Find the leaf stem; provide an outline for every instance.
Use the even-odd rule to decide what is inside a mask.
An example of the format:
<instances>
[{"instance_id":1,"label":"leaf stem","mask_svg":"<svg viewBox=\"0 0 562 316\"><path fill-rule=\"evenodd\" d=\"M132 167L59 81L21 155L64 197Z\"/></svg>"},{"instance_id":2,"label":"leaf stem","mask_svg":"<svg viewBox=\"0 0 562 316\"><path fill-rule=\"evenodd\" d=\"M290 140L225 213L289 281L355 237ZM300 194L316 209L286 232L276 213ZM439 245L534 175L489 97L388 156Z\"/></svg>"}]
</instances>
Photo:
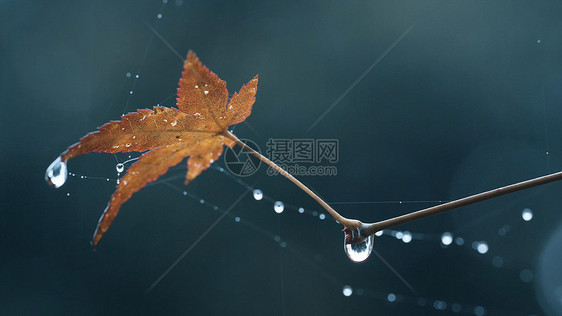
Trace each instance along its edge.
<instances>
[{"instance_id":1,"label":"leaf stem","mask_svg":"<svg viewBox=\"0 0 562 316\"><path fill-rule=\"evenodd\" d=\"M264 156L241 141L233 134L227 130L224 132L224 136L232 140L238 145L255 156L278 172L296 185L314 199L328 212L333 216L333 218L346 227L355 228L363 224L358 221L348 219L342 216L317 195L306 186L293 176L282 168Z\"/></svg>"},{"instance_id":2,"label":"leaf stem","mask_svg":"<svg viewBox=\"0 0 562 316\"><path fill-rule=\"evenodd\" d=\"M233 134L226 130L224 135L274 169L291 181L313 198L339 222L345 226L350 235L346 242L349 243L358 243L379 231L420 219L479 202L526 189L557 181L562 180L562 171L509 185L470 196L449 202L385 220L373 223L362 223L361 221L353 219L348 219L342 216L312 191L289 173L267 158L245 144L241 141Z\"/></svg>"}]
</instances>

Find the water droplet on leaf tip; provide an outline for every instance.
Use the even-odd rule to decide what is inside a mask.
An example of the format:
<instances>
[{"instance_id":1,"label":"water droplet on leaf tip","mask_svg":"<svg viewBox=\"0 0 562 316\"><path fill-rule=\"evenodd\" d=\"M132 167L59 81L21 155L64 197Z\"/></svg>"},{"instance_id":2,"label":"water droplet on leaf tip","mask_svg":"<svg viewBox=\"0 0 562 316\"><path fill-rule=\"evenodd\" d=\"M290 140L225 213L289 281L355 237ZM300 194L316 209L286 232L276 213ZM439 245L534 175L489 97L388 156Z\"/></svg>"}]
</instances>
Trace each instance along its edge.
<instances>
[{"instance_id":1,"label":"water droplet on leaf tip","mask_svg":"<svg viewBox=\"0 0 562 316\"><path fill-rule=\"evenodd\" d=\"M46 171L45 175L45 179L48 184L56 188L60 187L66 182L68 174L67 167L66 163L62 161L60 156L49 165Z\"/></svg>"},{"instance_id":2,"label":"water droplet on leaf tip","mask_svg":"<svg viewBox=\"0 0 562 316\"><path fill-rule=\"evenodd\" d=\"M366 238L363 242L354 244L349 244L345 243L345 233L344 236L344 251L351 261L356 262L356 263L365 261L370 255L372 251L374 242L374 236L372 235Z\"/></svg>"},{"instance_id":3,"label":"water droplet on leaf tip","mask_svg":"<svg viewBox=\"0 0 562 316\"><path fill-rule=\"evenodd\" d=\"M284 210L284 206L283 202L279 201L276 201L274 204L274 211L279 214L283 212Z\"/></svg>"}]
</instances>

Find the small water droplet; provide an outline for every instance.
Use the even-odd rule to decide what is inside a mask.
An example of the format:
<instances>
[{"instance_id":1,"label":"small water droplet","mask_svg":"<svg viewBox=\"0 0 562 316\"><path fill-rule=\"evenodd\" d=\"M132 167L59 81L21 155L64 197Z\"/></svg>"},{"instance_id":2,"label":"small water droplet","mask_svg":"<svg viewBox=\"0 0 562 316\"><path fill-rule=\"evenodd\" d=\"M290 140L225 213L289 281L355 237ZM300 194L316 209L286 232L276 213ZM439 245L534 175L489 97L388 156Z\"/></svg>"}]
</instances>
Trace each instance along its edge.
<instances>
[{"instance_id":1,"label":"small water droplet","mask_svg":"<svg viewBox=\"0 0 562 316\"><path fill-rule=\"evenodd\" d=\"M347 297L351 296L353 292L353 290L350 285L345 285L343 288L342 294Z\"/></svg>"},{"instance_id":2,"label":"small water droplet","mask_svg":"<svg viewBox=\"0 0 562 316\"><path fill-rule=\"evenodd\" d=\"M66 182L68 174L67 167L66 163L62 161L60 156L52 162L47 169L45 175L45 179L48 184L56 188L60 187Z\"/></svg>"},{"instance_id":3,"label":"small water droplet","mask_svg":"<svg viewBox=\"0 0 562 316\"><path fill-rule=\"evenodd\" d=\"M283 202L279 201L276 201L274 204L274 211L279 214L283 212L284 210L284 206Z\"/></svg>"},{"instance_id":4,"label":"small water droplet","mask_svg":"<svg viewBox=\"0 0 562 316\"><path fill-rule=\"evenodd\" d=\"M210 92L206 90L204 92L205 96L206 95Z\"/></svg>"},{"instance_id":5,"label":"small water droplet","mask_svg":"<svg viewBox=\"0 0 562 316\"><path fill-rule=\"evenodd\" d=\"M160 19L162 19L162 14L158 13L160 14L157 14L157 18Z\"/></svg>"},{"instance_id":6,"label":"small water droplet","mask_svg":"<svg viewBox=\"0 0 562 316\"><path fill-rule=\"evenodd\" d=\"M304 207L303 209L302 207L298 209L298 212L302 214L303 212L304 214Z\"/></svg>"},{"instance_id":7,"label":"small water droplet","mask_svg":"<svg viewBox=\"0 0 562 316\"><path fill-rule=\"evenodd\" d=\"M235 222L238 222L236 223L240 222L240 217L235 217Z\"/></svg>"},{"instance_id":8,"label":"small water droplet","mask_svg":"<svg viewBox=\"0 0 562 316\"><path fill-rule=\"evenodd\" d=\"M347 256L354 262L361 262L366 260L370 255L372 251L374 242L374 236L372 235L366 238L363 242L354 244L345 244L345 236L344 234L344 249Z\"/></svg>"},{"instance_id":9,"label":"small water droplet","mask_svg":"<svg viewBox=\"0 0 562 316\"><path fill-rule=\"evenodd\" d=\"M476 250L481 254L484 254L488 252L489 248L487 243L483 241L476 246Z\"/></svg>"},{"instance_id":10,"label":"small water droplet","mask_svg":"<svg viewBox=\"0 0 562 316\"><path fill-rule=\"evenodd\" d=\"M169 124L172 126L176 126L177 125L177 121L175 120L171 123Z\"/></svg>"},{"instance_id":11,"label":"small water droplet","mask_svg":"<svg viewBox=\"0 0 562 316\"><path fill-rule=\"evenodd\" d=\"M65 194L68 196L70 196L70 193Z\"/></svg>"},{"instance_id":12,"label":"small water droplet","mask_svg":"<svg viewBox=\"0 0 562 316\"><path fill-rule=\"evenodd\" d=\"M254 199L259 201L260 200L263 198L263 192L260 190L259 189L255 189L254 191L253 189L253 195Z\"/></svg>"},{"instance_id":13,"label":"small water droplet","mask_svg":"<svg viewBox=\"0 0 562 316\"><path fill-rule=\"evenodd\" d=\"M402 241L405 243L409 243L411 242L413 237L411 233L409 231L405 231L404 233L403 231Z\"/></svg>"},{"instance_id":14,"label":"small water droplet","mask_svg":"<svg viewBox=\"0 0 562 316\"><path fill-rule=\"evenodd\" d=\"M460 246L464 245L464 239L462 237L458 237L455 239L455 243Z\"/></svg>"},{"instance_id":15,"label":"small water droplet","mask_svg":"<svg viewBox=\"0 0 562 316\"><path fill-rule=\"evenodd\" d=\"M183 191L183 195L186 196L187 196L187 191Z\"/></svg>"},{"instance_id":16,"label":"small water droplet","mask_svg":"<svg viewBox=\"0 0 562 316\"><path fill-rule=\"evenodd\" d=\"M204 199L201 199L200 202L202 204L204 204L205 203Z\"/></svg>"},{"instance_id":17,"label":"small water droplet","mask_svg":"<svg viewBox=\"0 0 562 316\"><path fill-rule=\"evenodd\" d=\"M503 258L499 256L495 256L492 261L492 265L497 268L499 268L503 266Z\"/></svg>"},{"instance_id":18,"label":"small water droplet","mask_svg":"<svg viewBox=\"0 0 562 316\"><path fill-rule=\"evenodd\" d=\"M134 77L138 79L140 76L138 74Z\"/></svg>"},{"instance_id":19,"label":"small water droplet","mask_svg":"<svg viewBox=\"0 0 562 316\"><path fill-rule=\"evenodd\" d=\"M130 89L129 94L131 94L132 96L133 92L132 89L131 91Z\"/></svg>"},{"instance_id":20,"label":"small water droplet","mask_svg":"<svg viewBox=\"0 0 562 316\"><path fill-rule=\"evenodd\" d=\"M129 72L127 72L126 75L126 77L131 77L131 73Z\"/></svg>"},{"instance_id":21,"label":"small water droplet","mask_svg":"<svg viewBox=\"0 0 562 316\"><path fill-rule=\"evenodd\" d=\"M326 218L325 214L320 214L319 216L320 220L324 220Z\"/></svg>"},{"instance_id":22,"label":"small water droplet","mask_svg":"<svg viewBox=\"0 0 562 316\"><path fill-rule=\"evenodd\" d=\"M124 164L122 163L118 163L116 166L116 170L119 174L120 173L124 171Z\"/></svg>"},{"instance_id":23,"label":"small water droplet","mask_svg":"<svg viewBox=\"0 0 562 316\"><path fill-rule=\"evenodd\" d=\"M451 233L447 232L446 232L442 234L441 240L442 244L446 246L450 245L453 241L453 237Z\"/></svg>"},{"instance_id":24,"label":"small water droplet","mask_svg":"<svg viewBox=\"0 0 562 316\"><path fill-rule=\"evenodd\" d=\"M533 213L531 209L527 208L525 208L522 212L522 219L525 221L530 221L533 217Z\"/></svg>"},{"instance_id":25,"label":"small water droplet","mask_svg":"<svg viewBox=\"0 0 562 316\"><path fill-rule=\"evenodd\" d=\"M534 276L532 271L529 269L522 269L520 273L520 277L521 281L525 282L526 283L531 282Z\"/></svg>"}]
</instances>

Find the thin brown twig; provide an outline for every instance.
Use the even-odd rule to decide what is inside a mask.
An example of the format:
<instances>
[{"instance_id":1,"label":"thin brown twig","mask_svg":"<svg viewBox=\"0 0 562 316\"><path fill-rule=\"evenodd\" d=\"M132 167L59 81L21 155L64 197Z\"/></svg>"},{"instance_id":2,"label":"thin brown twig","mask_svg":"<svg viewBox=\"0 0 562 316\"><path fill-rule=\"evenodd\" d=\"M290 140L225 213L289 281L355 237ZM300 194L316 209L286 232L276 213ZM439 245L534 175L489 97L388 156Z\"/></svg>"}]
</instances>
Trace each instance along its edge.
<instances>
[{"instance_id":1,"label":"thin brown twig","mask_svg":"<svg viewBox=\"0 0 562 316\"><path fill-rule=\"evenodd\" d=\"M363 241L368 237L379 231L397 226L406 223L445 212L454 209L515 192L557 181L562 180L562 172L558 172L498 188L463 198L449 202L385 220L373 223L363 223L358 220L346 218L342 216L318 196L307 187L289 173L267 158L245 144L229 131L225 131L224 136L232 140L237 144L261 160L291 181L318 202L337 221L345 226L346 238L346 243L358 243Z\"/></svg>"}]
</instances>

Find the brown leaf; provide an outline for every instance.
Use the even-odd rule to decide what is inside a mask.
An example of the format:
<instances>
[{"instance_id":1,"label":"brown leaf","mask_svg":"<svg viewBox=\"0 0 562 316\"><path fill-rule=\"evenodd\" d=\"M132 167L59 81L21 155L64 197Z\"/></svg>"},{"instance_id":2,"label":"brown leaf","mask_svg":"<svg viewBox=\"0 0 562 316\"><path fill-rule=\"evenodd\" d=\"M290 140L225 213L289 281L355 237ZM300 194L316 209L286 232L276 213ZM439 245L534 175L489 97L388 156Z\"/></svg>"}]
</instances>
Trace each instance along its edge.
<instances>
[{"instance_id":1,"label":"brown leaf","mask_svg":"<svg viewBox=\"0 0 562 316\"><path fill-rule=\"evenodd\" d=\"M176 165L188 156L188 171L186 175L186 184L198 176L220 157L224 145L232 147L234 142L225 136L228 126L242 122L250 115L257 88L257 76L244 86L229 100L225 82L203 65L193 52L189 52L179 84L177 103L177 108L155 107L151 109L143 109L123 116L120 121L112 121L102 126L95 132L88 134L61 154L61 160L65 162L78 155L94 152L102 152L111 153L136 151L141 152L147 151L128 169L126 175L120 179L117 187L98 223L93 239L95 247L115 218L122 204L148 183L156 180L170 168Z\"/></svg>"}]
</instances>

